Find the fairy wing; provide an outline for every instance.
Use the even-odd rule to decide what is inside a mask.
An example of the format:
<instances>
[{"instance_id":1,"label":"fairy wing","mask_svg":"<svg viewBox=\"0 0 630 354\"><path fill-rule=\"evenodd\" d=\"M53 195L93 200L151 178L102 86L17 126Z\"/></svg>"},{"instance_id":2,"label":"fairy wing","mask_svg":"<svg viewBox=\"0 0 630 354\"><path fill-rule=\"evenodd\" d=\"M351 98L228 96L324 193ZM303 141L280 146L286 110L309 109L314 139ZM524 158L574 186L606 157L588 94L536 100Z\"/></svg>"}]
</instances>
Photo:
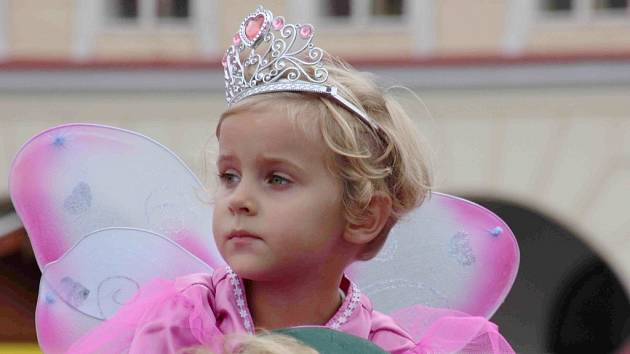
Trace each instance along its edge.
<instances>
[{"instance_id":1,"label":"fairy wing","mask_svg":"<svg viewBox=\"0 0 630 354\"><path fill-rule=\"evenodd\" d=\"M519 252L517 242L510 228L497 216L483 207L469 201L446 194L432 193L431 197L422 206L400 220L392 230L383 248L377 257L367 262L358 262L350 267L350 276L371 299L376 309L388 313L418 304L461 311L473 315L490 318L506 297L515 279L519 262Z\"/></svg>"},{"instance_id":2,"label":"fairy wing","mask_svg":"<svg viewBox=\"0 0 630 354\"><path fill-rule=\"evenodd\" d=\"M155 141L136 133L112 127L82 124L72 124L53 128L40 133L24 145L15 158L10 175L10 191L12 200L29 236L42 276L36 316L38 339L45 352L64 352L73 341L115 312L122 304L132 300L135 290L149 280L157 277L170 278L197 272L209 272L223 262L212 239L211 219L212 207L201 183L177 156Z\"/></svg>"},{"instance_id":3,"label":"fairy wing","mask_svg":"<svg viewBox=\"0 0 630 354\"><path fill-rule=\"evenodd\" d=\"M112 127L84 124L72 124L52 128L39 134L26 143L15 157L10 174L10 192L13 203L28 233L40 269L61 256L87 234L106 227L130 227L153 231L174 241L214 268L223 263L212 238L212 208L205 189L196 177L176 155L156 141L134 132Z\"/></svg>"},{"instance_id":4,"label":"fairy wing","mask_svg":"<svg viewBox=\"0 0 630 354\"><path fill-rule=\"evenodd\" d=\"M124 305L134 301L139 289L157 278L172 279L194 273L211 273L212 268L173 241L156 233L145 230L130 228L105 228L86 235L61 257L45 266L41 279L36 316L36 322L39 345L47 353L65 353L72 344L95 327L112 316Z\"/></svg>"}]
</instances>

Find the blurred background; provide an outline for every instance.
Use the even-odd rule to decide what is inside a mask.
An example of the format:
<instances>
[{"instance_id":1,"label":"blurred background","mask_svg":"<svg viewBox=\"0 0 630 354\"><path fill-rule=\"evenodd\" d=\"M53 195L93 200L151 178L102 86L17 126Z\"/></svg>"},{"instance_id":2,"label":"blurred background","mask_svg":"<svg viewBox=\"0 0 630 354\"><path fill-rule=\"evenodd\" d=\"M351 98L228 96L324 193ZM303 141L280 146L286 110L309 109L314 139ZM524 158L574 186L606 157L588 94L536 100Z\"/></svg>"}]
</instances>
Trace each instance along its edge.
<instances>
[{"instance_id":1,"label":"blurred background","mask_svg":"<svg viewBox=\"0 0 630 354\"><path fill-rule=\"evenodd\" d=\"M34 315L40 273L22 227L10 204L7 181L11 160L22 144L39 131L61 123L92 122L127 128L149 135L174 150L198 173L205 177L204 152L211 143L217 118L225 108L221 58L243 18L260 3L293 22L311 22L317 30L317 44L361 69L375 73L385 85L406 85L424 101L404 100L435 151L436 189L478 201L504 218L517 236L521 250L521 268L513 289L494 319L518 353L628 353L630 328L630 91L630 6L627 0L393 0L220 1L216 0L0 0L0 353L37 352Z\"/></svg>"}]
</instances>

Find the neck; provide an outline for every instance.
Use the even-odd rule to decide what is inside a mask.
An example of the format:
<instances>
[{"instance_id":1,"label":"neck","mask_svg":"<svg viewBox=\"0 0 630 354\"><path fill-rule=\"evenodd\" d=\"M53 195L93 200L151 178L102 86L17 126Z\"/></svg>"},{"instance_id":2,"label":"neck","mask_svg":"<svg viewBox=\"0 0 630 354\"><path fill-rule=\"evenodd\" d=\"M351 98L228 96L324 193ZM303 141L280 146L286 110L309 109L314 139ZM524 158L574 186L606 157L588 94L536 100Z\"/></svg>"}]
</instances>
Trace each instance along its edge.
<instances>
[{"instance_id":1,"label":"neck","mask_svg":"<svg viewBox=\"0 0 630 354\"><path fill-rule=\"evenodd\" d=\"M248 303L253 320L257 328L269 330L280 328L304 325L324 325L335 313L342 303L339 291L342 273L331 277L325 277L319 274L309 277L304 276L294 279L285 279L274 281L256 281L246 280L245 284Z\"/></svg>"}]
</instances>

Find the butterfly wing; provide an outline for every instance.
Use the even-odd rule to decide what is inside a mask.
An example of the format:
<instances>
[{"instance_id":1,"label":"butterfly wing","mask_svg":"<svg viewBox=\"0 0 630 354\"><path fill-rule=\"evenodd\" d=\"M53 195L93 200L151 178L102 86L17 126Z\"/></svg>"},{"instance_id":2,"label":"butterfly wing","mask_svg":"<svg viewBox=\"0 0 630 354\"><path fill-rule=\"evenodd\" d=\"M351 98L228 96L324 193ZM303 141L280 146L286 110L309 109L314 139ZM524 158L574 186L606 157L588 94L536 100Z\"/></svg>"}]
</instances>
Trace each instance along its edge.
<instances>
[{"instance_id":1,"label":"butterfly wing","mask_svg":"<svg viewBox=\"0 0 630 354\"><path fill-rule=\"evenodd\" d=\"M519 262L519 252L516 240L511 230L499 217L481 206L463 199L440 193L434 193L422 206L400 220L392 230L383 248L377 257L367 262L356 262L349 270L350 276L371 299L376 309L388 313L418 304L434 307L453 309L473 315L490 318L506 297L515 279Z\"/></svg>"},{"instance_id":2,"label":"butterfly wing","mask_svg":"<svg viewBox=\"0 0 630 354\"><path fill-rule=\"evenodd\" d=\"M43 272L40 288L36 317L37 330L40 347L47 353L65 353L71 345L92 329L115 314L122 306L133 302L138 290L144 285L158 277L168 279L195 273L209 273L213 270L204 262L171 240L153 232L131 228L107 228L86 235L60 258L47 264Z\"/></svg>"},{"instance_id":3,"label":"butterfly wing","mask_svg":"<svg viewBox=\"0 0 630 354\"><path fill-rule=\"evenodd\" d=\"M223 263L212 238L211 216L212 208L205 189L196 177L178 157L164 146L149 138L133 132L112 127L83 124L72 124L49 129L34 137L22 147L14 160L10 174L10 192L13 203L28 233L40 269L60 257L83 237L91 232L108 227L132 227L153 231L174 241L211 266L215 267Z\"/></svg>"},{"instance_id":4,"label":"butterfly wing","mask_svg":"<svg viewBox=\"0 0 630 354\"><path fill-rule=\"evenodd\" d=\"M15 158L10 174L10 192L13 203L30 239L42 275L36 317L39 344L49 353L64 352L78 337L110 316L123 304L132 299L136 289L155 277L170 278L197 272L209 272L223 263L212 238L212 207L202 184L177 156L155 141L136 133L112 127L83 124L73 124L53 128L40 133L24 145Z\"/></svg>"}]
</instances>

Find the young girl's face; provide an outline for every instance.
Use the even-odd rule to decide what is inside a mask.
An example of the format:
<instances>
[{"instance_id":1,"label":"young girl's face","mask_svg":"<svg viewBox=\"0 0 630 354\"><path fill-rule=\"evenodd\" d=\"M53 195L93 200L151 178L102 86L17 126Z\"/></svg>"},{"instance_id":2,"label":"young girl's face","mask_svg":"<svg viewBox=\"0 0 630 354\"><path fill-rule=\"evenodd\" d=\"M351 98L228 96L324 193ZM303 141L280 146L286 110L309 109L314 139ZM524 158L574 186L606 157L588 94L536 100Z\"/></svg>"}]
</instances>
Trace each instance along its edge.
<instances>
[{"instance_id":1,"label":"young girl's face","mask_svg":"<svg viewBox=\"0 0 630 354\"><path fill-rule=\"evenodd\" d=\"M271 280L292 274L297 276L319 269L327 263L332 262L343 246L343 233L346 223L341 201L342 191L341 181L330 173L325 164L325 146L323 141L308 136L287 117L272 109L253 112L244 112L228 116L221 124L219 134L219 157L217 163L220 180L215 199L213 222L213 232L217 246L227 263L242 277L252 280Z\"/></svg>"}]
</instances>

